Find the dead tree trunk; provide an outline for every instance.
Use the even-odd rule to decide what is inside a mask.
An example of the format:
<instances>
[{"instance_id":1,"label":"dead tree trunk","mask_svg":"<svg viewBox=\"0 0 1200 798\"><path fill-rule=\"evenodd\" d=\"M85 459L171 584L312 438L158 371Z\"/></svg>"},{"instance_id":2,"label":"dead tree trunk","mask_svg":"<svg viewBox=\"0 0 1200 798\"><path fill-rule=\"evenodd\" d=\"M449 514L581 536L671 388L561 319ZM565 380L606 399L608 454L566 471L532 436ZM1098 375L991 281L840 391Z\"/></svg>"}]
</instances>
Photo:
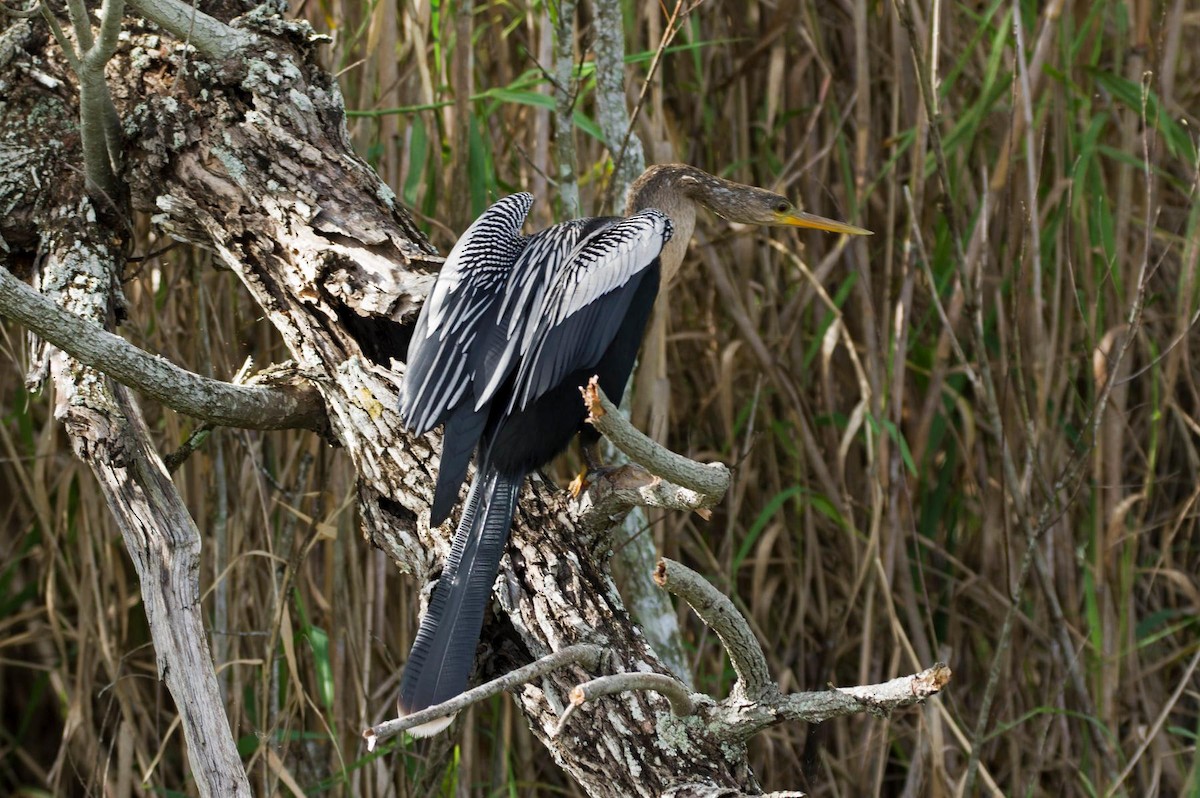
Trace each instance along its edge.
<instances>
[{"instance_id":1,"label":"dead tree trunk","mask_svg":"<svg viewBox=\"0 0 1200 798\"><path fill-rule=\"evenodd\" d=\"M95 205L106 222L77 233L86 257L98 260L107 235L123 228L128 208L151 213L155 224L172 236L213 251L221 264L236 272L286 342L302 374L324 399L330 442L345 448L358 470L360 511L366 536L415 577L428 583L449 543L448 530L427 528L438 440L408 436L395 411L408 326L440 261L389 189L350 148L338 85L312 58L320 41L305 24L285 21L263 5L224 23L197 16L172 0L139 0L137 10L158 24L125 17L124 38L106 72L122 134L117 178L128 197L84 188L80 140L53 126L35 129L33 107L51 98L64 119L78 118L78 79L40 17L10 24L0 47L0 78L9 89L8 112L27 101L26 115L5 112L0 158L22 176L0 182L4 266L21 275L40 252L59 257L53 213L87 213ZM564 769L594 796L731 795L760 792L744 755L749 726L736 733L700 714L677 719L659 694L637 690L600 699L554 734L572 689L590 675L569 667L512 691L534 732ZM605 568L605 533L578 527L560 499L525 493L495 593L501 610L483 633L491 652L482 671L500 673L576 643L603 648L605 672L667 672L629 617ZM173 586L162 601L190 604L190 645L204 642L196 601L198 536L146 438L135 402L122 387L67 412L64 421L93 412L75 432L77 452L95 468L142 578L148 616L155 612L159 586ZM203 795L249 794L227 727L219 740L223 715L215 686L195 700L189 678L213 676L208 650L173 649L166 631L155 638L162 674L186 718L188 701L212 701L187 738ZM125 236L119 234L102 280L60 286L98 301L93 320L111 324L108 297ZM56 373L60 394L84 398L80 388L93 376ZM170 557L150 556L162 545L179 554L177 574L154 571Z\"/></svg>"}]
</instances>

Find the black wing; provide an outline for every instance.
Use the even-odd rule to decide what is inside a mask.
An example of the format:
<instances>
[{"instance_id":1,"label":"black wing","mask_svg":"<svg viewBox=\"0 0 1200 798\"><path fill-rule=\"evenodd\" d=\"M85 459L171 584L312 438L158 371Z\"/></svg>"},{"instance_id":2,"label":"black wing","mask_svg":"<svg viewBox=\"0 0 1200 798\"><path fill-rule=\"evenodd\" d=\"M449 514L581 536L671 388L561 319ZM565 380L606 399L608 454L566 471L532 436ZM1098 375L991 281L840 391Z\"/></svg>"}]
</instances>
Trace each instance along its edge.
<instances>
[{"instance_id":1,"label":"black wing","mask_svg":"<svg viewBox=\"0 0 1200 798\"><path fill-rule=\"evenodd\" d=\"M510 271L528 241L519 232L534 199L529 193L518 193L500 200L485 211L468 229L454 246L421 310L410 344L399 409L406 426L415 434L422 434L443 421L466 394L471 382L471 352L480 333L480 320L494 310Z\"/></svg>"},{"instance_id":2,"label":"black wing","mask_svg":"<svg viewBox=\"0 0 1200 798\"><path fill-rule=\"evenodd\" d=\"M521 347L522 358L518 369L510 407L523 409L574 371L595 365L613 340L625 316L643 274L655 262L672 233L671 222L662 212L650 209L619 221L582 240L567 258L546 293L538 311L531 316L532 324Z\"/></svg>"}]
</instances>

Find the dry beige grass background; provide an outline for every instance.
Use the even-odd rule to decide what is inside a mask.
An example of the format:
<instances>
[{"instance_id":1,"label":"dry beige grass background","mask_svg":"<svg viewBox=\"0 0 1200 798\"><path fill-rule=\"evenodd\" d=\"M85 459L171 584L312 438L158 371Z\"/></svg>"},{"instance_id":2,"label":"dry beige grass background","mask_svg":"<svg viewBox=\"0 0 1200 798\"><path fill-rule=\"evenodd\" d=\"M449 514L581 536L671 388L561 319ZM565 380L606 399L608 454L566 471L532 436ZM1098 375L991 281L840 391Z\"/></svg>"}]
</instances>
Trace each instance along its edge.
<instances>
[{"instance_id":1,"label":"dry beige grass background","mask_svg":"<svg viewBox=\"0 0 1200 798\"><path fill-rule=\"evenodd\" d=\"M1200 714L1200 332L1200 204L1197 200L1200 13L1189 1L932 3L784 2L705 3L686 9L636 126L652 161L680 161L788 193L813 212L848 219L877 231L866 241L740 228L706 217L669 303L670 445L735 466L735 485L710 522L668 513L649 528L661 551L696 566L736 598L764 642L774 674L789 690L878 681L946 659L956 675L941 699L886 721L863 717L775 729L753 742L752 759L765 787L828 796L954 796L973 772L970 794L1200 796ZM350 463L310 434L217 430L175 475L205 537L204 601L230 714L257 793L364 796L576 794L503 699L474 708L450 738L365 754L359 730L390 712L416 620L412 586L358 534ZM19 327L0 329L0 790L0 794L115 796L188 794L185 752L169 696L158 681L133 571L89 472L73 459L46 397L22 393L28 350ZM334 38L325 52L347 95L352 137L445 250L473 215L498 194L533 189L538 225L558 219L548 108L553 6L515 2L363 4L308 0L292 7ZM204 254L178 250L129 264L127 338L195 370L229 379L249 354L261 365L288 355L231 274L214 272ZM674 5L625 3L630 98L637 97ZM585 130L594 106L585 69L577 138L584 209L599 210L609 153ZM699 687L727 691L733 676L714 636L681 612ZM162 452L178 448L194 422L146 404ZM582 59L590 61L590 6L580 10ZM922 103L922 83L936 86L936 125Z\"/></svg>"}]
</instances>

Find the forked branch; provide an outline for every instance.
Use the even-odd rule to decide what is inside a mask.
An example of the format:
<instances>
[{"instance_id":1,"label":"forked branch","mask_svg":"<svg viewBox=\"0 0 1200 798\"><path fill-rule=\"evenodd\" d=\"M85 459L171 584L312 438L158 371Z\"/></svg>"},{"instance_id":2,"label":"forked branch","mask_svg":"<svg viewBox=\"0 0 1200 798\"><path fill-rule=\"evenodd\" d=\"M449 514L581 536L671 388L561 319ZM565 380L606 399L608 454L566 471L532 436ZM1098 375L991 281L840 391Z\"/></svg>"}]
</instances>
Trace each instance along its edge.
<instances>
[{"instance_id":1,"label":"forked branch","mask_svg":"<svg viewBox=\"0 0 1200 798\"><path fill-rule=\"evenodd\" d=\"M584 526L614 523L632 507L639 506L694 511L707 518L711 507L720 502L728 488L730 480L729 469L722 463L702 464L666 449L636 428L611 402L599 387L597 378L593 377L581 392L589 413L588 421L637 466L622 467L606 478L606 490L595 496L587 496L580 514Z\"/></svg>"},{"instance_id":2,"label":"forked branch","mask_svg":"<svg viewBox=\"0 0 1200 798\"><path fill-rule=\"evenodd\" d=\"M716 631L739 677L732 694L720 701L699 693L689 693L679 680L661 674L621 673L597 678L576 687L571 693L571 705L562 713L556 733L560 733L576 710L586 702L602 696L633 690L651 690L668 698L673 716L700 715L705 728L722 742L742 741L768 727L787 722L817 723L837 717L867 712L881 717L935 695L948 683L952 675L948 666L940 662L923 671L878 684L783 695L769 674L765 656L748 624L730 600L696 572L676 562L662 558L654 575L658 585L687 601L706 624Z\"/></svg>"}]
</instances>

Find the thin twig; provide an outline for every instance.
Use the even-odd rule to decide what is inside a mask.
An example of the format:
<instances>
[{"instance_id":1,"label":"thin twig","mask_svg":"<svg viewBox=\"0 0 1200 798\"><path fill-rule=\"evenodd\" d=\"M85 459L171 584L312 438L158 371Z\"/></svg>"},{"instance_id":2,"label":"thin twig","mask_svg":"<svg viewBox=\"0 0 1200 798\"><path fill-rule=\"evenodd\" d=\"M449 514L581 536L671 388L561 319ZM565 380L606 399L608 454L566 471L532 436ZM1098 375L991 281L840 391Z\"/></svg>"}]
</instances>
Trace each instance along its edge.
<instances>
[{"instance_id":1,"label":"thin twig","mask_svg":"<svg viewBox=\"0 0 1200 798\"><path fill-rule=\"evenodd\" d=\"M408 715L378 724L363 731L362 735L367 742L368 751L372 750L381 741L408 729L454 714L471 705L570 665L582 665L585 670L597 670L605 650L595 645L581 644L559 650L543 657L538 660L461 694L445 702Z\"/></svg>"},{"instance_id":2,"label":"thin twig","mask_svg":"<svg viewBox=\"0 0 1200 798\"><path fill-rule=\"evenodd\" d=\"M1119 792L1125 780L1137 765L1151 744L1158 740L1161 731L1185 690L1192 684L1192 677L1200 663L1200 650L1198 650L1187 666L1172 695L1165 701L1159 714L1152 725L1141 733L1142 741L1123 769L1116 777L1105 794L1105 798L1111 798Z\"/></svg>"}]
</instances>

